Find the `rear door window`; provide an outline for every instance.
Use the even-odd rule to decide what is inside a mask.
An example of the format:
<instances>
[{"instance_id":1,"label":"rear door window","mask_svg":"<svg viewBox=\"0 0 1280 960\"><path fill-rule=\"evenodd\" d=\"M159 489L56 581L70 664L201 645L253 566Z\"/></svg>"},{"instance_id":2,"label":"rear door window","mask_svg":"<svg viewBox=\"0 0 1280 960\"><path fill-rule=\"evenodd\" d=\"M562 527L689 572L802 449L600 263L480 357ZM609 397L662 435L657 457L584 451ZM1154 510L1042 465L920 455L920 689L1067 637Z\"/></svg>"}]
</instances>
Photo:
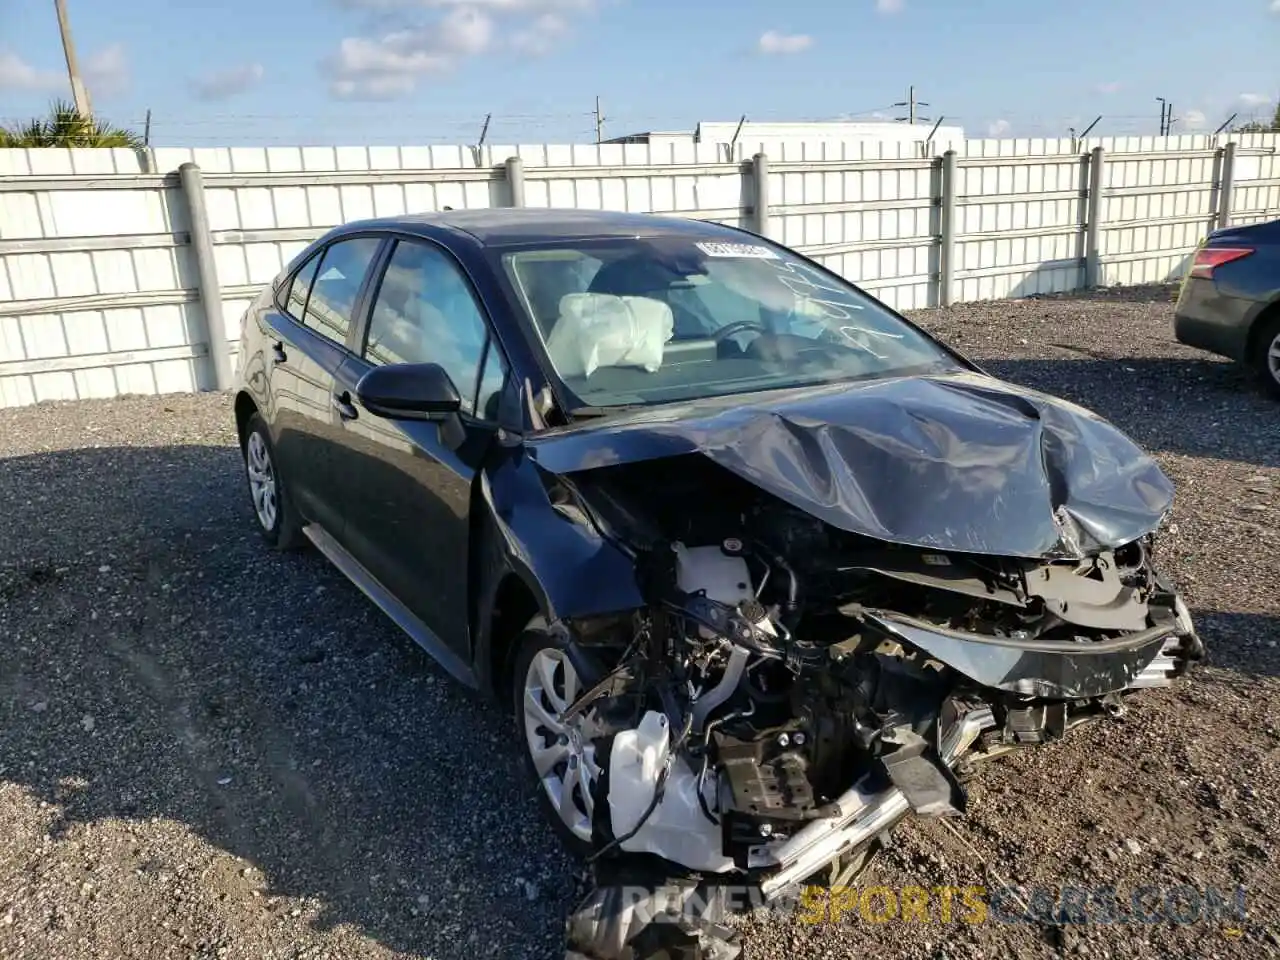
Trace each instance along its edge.
<instances>
[{"instance_id":1,"label":"rear door window","mask_svg":"<svg viewBox=\"0 0 1280 960\"><path fill-rule=\"evenodd\" d=\"M307 262L293 277L284 305L287 312L296 320L302 322L305 315L306 302L323 253L320 252L310 258Z\"/></svg>"},{"instance_id":2,"label":"rear door window","mask_svg":"<svg viewBox=\"0 0 1280 960\"><path fill-rule=\"evenodd\" d=\"M351 327L355 303L367 272L381 244L380 237L357 237L339 241L326 248L320 260L305 307L304 324L323 336L339 344L344 344Z\"/></svg>"}]
</instances>

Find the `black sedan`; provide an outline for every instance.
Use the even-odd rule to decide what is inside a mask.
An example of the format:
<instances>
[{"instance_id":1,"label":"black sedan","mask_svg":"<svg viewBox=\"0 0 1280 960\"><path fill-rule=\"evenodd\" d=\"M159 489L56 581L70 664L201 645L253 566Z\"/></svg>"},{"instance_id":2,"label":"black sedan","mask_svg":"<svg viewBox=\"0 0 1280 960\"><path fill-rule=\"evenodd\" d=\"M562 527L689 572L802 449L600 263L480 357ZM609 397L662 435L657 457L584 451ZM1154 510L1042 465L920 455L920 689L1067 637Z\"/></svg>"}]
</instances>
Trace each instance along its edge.
<instances>
[{"instance_id":1,"label":"black sedan","mask_svg":"<svg viewBox=\"0 0 1280 960\"><path fill-rule=\"evenodd\" d=\"M1078 722L1120 714L1129 691L1167 684L1203 653L1185 604L1153 564L1153 540L1170 506L1173 487L1154 462L1108 423L1074 405L994 379L849 282L774 242L728 227L679 219L585 211L489 210L367 221L339 227L303 251L245 313L235 411L256 518L271 545L314 545L448 671L512 710L531 788L569 848L591 859L599 885L570 922L571 951L611 959L681 936L709 956L732 956L733 948L707 934L715 892L742 886L771 901L824 870L851 877L900 818L954 814L966 804L954 764L1060 738ZM702 907L663 927L620 890L639 887Z\"/></svg>"},{"instance_id":2,"label":"black sedan","mask_svg":"<svg viewBox=\"0 0 1280 960\"><path fill-rule=\"evenodd\" d=\"M1181 289L1175 311L1175 335L1180 342L1246 364L1266 391L1280 400L1280 220L1222 229L1210 234L1196 252Z\"/></svg>"}]
</instances>

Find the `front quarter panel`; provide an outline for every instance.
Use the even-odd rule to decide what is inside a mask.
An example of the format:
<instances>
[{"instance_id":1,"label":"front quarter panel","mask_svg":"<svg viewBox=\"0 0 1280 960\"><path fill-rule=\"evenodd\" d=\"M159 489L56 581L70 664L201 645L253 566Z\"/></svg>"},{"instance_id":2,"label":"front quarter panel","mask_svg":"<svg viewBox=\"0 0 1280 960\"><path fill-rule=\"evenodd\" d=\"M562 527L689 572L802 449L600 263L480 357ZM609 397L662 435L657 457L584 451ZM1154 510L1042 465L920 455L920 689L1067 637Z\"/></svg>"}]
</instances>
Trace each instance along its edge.
<instances>
[{"instance_id":1,"label":"front quarter panel","mask_svg":"<svg viewBox=\"0 0 1280 960\"><path fill-rule=\"evenodd\" d=\"M633 560L619 547L601 535L584 513L572 508L558 508L552 504L541 470L521 447L504 450L493 466L484 472L482 493L501 538L507 566L521 577L534 593L545 616L550 620L602 615L634 609L644 604L636 577Z\"/></svg>"}]
</instances>

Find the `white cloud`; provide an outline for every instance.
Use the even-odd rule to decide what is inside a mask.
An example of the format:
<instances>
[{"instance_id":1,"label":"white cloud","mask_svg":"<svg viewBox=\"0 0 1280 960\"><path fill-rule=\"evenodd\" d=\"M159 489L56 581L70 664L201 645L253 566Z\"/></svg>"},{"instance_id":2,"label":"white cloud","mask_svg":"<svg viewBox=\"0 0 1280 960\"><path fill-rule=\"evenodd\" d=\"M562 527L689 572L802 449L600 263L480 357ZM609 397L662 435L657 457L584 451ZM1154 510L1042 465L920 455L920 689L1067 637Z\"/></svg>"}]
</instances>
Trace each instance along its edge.
<instances>
[{"instance_id":1,"label":"white cloud","mask_svg":"<svg viewBox=\"0 0 1280 960\"><path fill-rule=\"evenodd\" d=\"M91 55L85 60L82 67L84 78L89 90L91 100L100 97L110 98L123 93L128 89L130 82L130 72L124 48L121 44L114 44Z\"/></svg>"},{"instance_id":2,"label":"white cloud","mask_svg":"<svg viewBox=\"0 0 1280 960\"><path fill-rule=\"evenodd\" d=\"M1272 0L1269 8L1270 12L1280 14L1280 0Z\"/></svg>"},{"instance_id":3,"label":"white cloud","mask_svg":"<svg viewBox=\"0 0 1280 960\"><path fill-rule=\"evenodd\" d=\"M904 8L905 4L904 0L876 0L876 9L878 13L886 15L892 15L901 12Z\"/></svg>"},{"instance_id":4,"label":"white cloud","mask_svg":"<svg viewBox=\"0 0 1280 960\"><path fill-rule=\"evenodd\" d=\"M590 11L595 5L595 0L336 0L340 6L352 9L383 10L420 8L427 9L443 9L465 7L492 13L527 13L551 10L569 11L573 10Z\"/></svg>"},{"instance_id":5,"label":"white cloud","mask_svg":"<svg viewBox=\"0 0 1280 960\"><path fill-rule=\"evenodd\" d=\"M1182 118L1174 118L1179 120L1183 129L1190 130L1198 130L1204 128L1207 121L1207 117L1203 111L1196 109L1190 109L1183 112Z\"/></svg>"},{"instance_id":6,"label":"white cloud","mask_svg":"<svg viewBox=\"0 0 1280 960\"><path fill-rule=\"evenodd\" d=\"M1251 107L1257 107L1269 103L1271 98L1263 94L1251 93L1243 93L1239 95L1239 101L1246 106Z\"/></svg>"},{"instance_id":7,"label":"white cloud","mask_svg":"<svg viewBox=\"0 0 1280 960\"><path fill-rule=\"evenodd\" d=\"M805 34L784 34L774 30L768 30L759 37L758 48L761 53L768 54L793 54L801 52L813 46L813 38Z\"/></svg>"},{"instance_id":8,"label":"white cloud","mask_svg":"<svg viewBox=\"0 0 1280 960\"><path fill-rule=\"evenodd\" d=\"M28 91L47 91L55 89L66 82L65 75L51 71L38 70L11 51L0 51L0 89Z\"/></svg>"},{"instance_id":9,"label":"white cloud","mask_svg":"<svg viewBox=\"0 0 1280 960\"><path fill-rule=\"evenodd\" d=\"M511 39L512 47L522 52L541 57L551 52L571 31L571 26L568 20L561 14L553 12L545 12L532 21L528 26L515 32Z\"/></svg>"},{"instance_id":10,"label":"white cloud","mask_svg":"<svg viewBox=\"0 0 1280 960\"><path fill-rule=\"evenodd\" d=\"M472 56L484 52L492 42L494 31L494 24L490 16L473 7L459 6L450 12L440 23L440 35L434 42L438 49L450 56Z\"/></svg>"},{"instance_id":11,"label":"white cloud","mask_svg":"<svg viewBox=\"0 0 1280 960\"><path fill-rule=\"evenodd\" d=\"M253 63L231 67L206 74L191 81L191 87L196 97L202 100L222 100L247 91L261 81L264 75L264 69L261 64Z\"/></svg>"},{"instance_id":12,"label":"white cloud","mask_svg":"<svg viewBox=\"0 0 1280 960\"><path fill-rule=\"evenodd\" d=\"M987 128L988 136L994 138L998 138L1004 136L1010 131L1011 127L1010 122L1004 119L999 119L990 123Z\"/></svg>"},{"instance_id":13,"label":"white cloud","mask_svg":"<svg viewBox=\"0 0 1280 960\"><path fill-rule=\"evenodd\" d=\"M574 33L570 12L591 13L598 0L337 0L341 6L379 12L398 10L397 28L369 36L350 36L343 39L334 53L321 62L322 69L330 78L331 91L336 97L354 99L388 99L410 94L425 77L449 73L470 59L504 47L533 55L548 54ZM413 8L429 11L423 15L406 12Z\"/></svg>"},{"instance_id":14,"label":"white cloud","mask_svg":"<svg viewBox=\"0 0 1280 960\"><path fill-rule=\"evenodd\" d=\"M65 71L38 69L10 51L0 51L0 89L18 90L70 97L70 83ZM109 98L125 91L129 83L129 69L123 46L117 44L98 50L82 62L82 73L92 99L100 96Z\"/></svg>"},{"instance_id":15,"label":"white cloud","mask_svg":"<svg viewBox=\"0 0 1280 960\"><path fill-rule=\"evenodd\" d=\"M333 75L332 91L337 97L384 99L411 93L420 77L452 71L461 60L478 55L488 49L493 40L494 26L491 16L473 7L457 7L433 25L394 31L376 38L358 37L344 38L328 64Z\"/></svg>"},{"instance_id":16,"label":"white cloud","mask_svg":"<svg viewBox=\"0 0 1280 960\"><path fill-rule=\"evenodd\" d=\"M1098 83L1095 88L1096 92L1106 95L1114 94L1121 89L1121 83L1116 81Z\"/></svg>"}]
</instances>

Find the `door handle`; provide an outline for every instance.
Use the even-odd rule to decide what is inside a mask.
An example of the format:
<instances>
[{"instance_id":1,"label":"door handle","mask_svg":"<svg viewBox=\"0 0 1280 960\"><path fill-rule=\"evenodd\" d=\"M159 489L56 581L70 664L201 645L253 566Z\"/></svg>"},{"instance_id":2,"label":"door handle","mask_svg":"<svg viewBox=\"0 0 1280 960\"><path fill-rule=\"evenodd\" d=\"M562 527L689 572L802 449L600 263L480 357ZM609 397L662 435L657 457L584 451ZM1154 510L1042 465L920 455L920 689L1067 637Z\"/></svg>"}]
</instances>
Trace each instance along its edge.
<instances>
[{"instance_id":1,"label":"door handle","mask_svg":"<svg viewBox=\"0 0 1280 960\"><path fill-rule=\"evenodd\" d=\"M273 365L279 365L287 362L287 354L284 349L282 342L276 342L273 347Z\"/></svg>"},{"instance_id":2,"label":"door handle","mask_svg":"<svg viewBox=\"0 0 1280 960\"><path fill-rule=\"evenodd\" d=\"M340 417L345 421L355 420L358 416L358 411L352 403L348 391L340 395L335 394L332 398L332 405L334 409L338 411Z\"/></svg>"}]
</instances>

